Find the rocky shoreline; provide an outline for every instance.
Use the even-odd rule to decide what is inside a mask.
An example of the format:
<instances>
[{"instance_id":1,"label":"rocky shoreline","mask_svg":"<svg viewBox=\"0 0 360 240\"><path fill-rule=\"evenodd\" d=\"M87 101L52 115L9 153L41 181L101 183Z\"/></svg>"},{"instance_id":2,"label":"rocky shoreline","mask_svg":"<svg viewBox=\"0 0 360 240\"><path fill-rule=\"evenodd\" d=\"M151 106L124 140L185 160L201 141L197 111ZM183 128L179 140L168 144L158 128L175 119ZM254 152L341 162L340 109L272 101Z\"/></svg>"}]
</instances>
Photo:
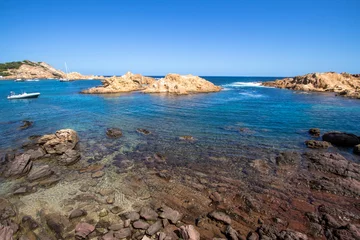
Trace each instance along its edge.
<instances>
[{"instance_id":1,"label":"rocky shoreline","mask_svg":"<svg viewBox=\"0 0 360 240\"><path fill-rule=\"evenodd\" d=\"M333 92L341 96L360 99L360 78L358 74L339 73L331 72L324 73L313 73L307 74L303 76L297 76L293 78L287 78L280 80L271 81L262 83L263 86L273 87L287 89L302 91L327 92Z\"/></svg>"},{"instance_id":2,"label":"rocky shoreline","mask_svg":"<svg viewBox=\"0 0 360 240\"><path fill-rule=\"evenodd\" d=\"M354 148L354 155L360 146L358 136L346 133L332 132L323 134L320 140L320 129L310 129L307 144L310 150L303 152L280 152L274 157L255 159L244 164L240 162L212 157L206 162L195 162L182 166L177 166L168 161L169 156L155 151L142 159L114 155L110 152L108 157L103 157L96 161L86 159L84 150L86 143L82 143L75 131L70 129L62 129L53 134L39 136L32 136L22 148L7 152L1 158L0 166L2 181L0 212L0 239L104 239L285 239L359 239L360 235L360 164L348 160L331 146L345 146ZM121 139L123 135L122 130L115 128L109 128L106 133L110 141L117 145L117 139ZM180 136L179 140L189 145L198 140L190 136ZM147 138L154 134L147 130L139 128L138 133ZM228 172L229 168L240 171L239 175Z\"/></svg>"}]
</instances>

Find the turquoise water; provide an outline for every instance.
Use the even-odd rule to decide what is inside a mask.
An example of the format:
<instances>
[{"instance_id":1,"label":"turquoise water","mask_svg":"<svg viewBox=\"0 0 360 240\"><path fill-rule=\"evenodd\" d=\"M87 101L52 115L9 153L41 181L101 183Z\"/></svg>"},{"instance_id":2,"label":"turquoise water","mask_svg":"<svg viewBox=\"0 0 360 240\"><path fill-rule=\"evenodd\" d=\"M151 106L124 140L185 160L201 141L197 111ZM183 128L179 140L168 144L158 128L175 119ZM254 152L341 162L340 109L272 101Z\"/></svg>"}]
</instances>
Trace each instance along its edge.
<instances>
[{"instance_id":1,"label":"turquoise water","mask_svg":"<svg viewBox=\"0 0 360 240\"><path fill-rule=\"evenodd\" d=\"M54 80L42 80L38 82L26 82L0 81L0 151L21 146L28 136L52 133L59 129L71 128L78 131L84 150L89 157L93 156L92 161L101 158L101 154L106 154L112 151L118 151L126 158L141 158L145 153L160 152L167 155L170 163L179 164L194 161L205 161L210 157L226 156L230 158L253 159L283 150L296 149L304 149L304 141L310 138L307 132L309 128L318 127L323 132L333 130L349 132L360 135L360 100L341 98L329 93L305 93L259 86L258 82L272 80L276 78L242 77L204 77L210 81L225 88L222 92L216 93L180 96L134 93L107 95L79 95L80 90L99 85L101 81L77 81L64 83ZM18 100L7 100L6 97L11 91L41 92L39 99ZM125 135L120 140L107 139L105 133L107 127L120 127ZM35 125L25 130L18 130L22 120L33 120ZM191 135L197 139L192 143L179 141L178 136ZM144 136L136 132L136 128L146 128L153 133L148 136ZM349 148L341 151L350 152Z\"/></svg>"}]
</instances>

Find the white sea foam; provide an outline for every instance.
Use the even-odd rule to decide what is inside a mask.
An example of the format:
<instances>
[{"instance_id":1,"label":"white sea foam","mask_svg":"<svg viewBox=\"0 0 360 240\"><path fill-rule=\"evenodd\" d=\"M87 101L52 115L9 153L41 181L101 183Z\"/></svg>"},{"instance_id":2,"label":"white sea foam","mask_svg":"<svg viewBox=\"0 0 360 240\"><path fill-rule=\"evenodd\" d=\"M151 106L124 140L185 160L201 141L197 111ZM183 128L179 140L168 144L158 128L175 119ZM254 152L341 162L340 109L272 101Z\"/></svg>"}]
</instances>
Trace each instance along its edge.
<instances>
[{"instance_id":1,"label":"white sea foam","mask_svg":"<svg viewBox=\"0 0 360 240\"><path fill-rule=\"evenodd\" d=\"M265 95L255 93L243 92L238 94L248 97L257 98L265 97L263 96Z\"/></svg>"},{"instance_id":2,"label":"white sea foam","mask_svg":"<svg viewBox=\"0 0 360 240\"><path fill-rule=\"evenodd\" d=\"M223 87L263 87L261 82L234 82L232 83L223 85Z\"/></svg>"}]
</instances>

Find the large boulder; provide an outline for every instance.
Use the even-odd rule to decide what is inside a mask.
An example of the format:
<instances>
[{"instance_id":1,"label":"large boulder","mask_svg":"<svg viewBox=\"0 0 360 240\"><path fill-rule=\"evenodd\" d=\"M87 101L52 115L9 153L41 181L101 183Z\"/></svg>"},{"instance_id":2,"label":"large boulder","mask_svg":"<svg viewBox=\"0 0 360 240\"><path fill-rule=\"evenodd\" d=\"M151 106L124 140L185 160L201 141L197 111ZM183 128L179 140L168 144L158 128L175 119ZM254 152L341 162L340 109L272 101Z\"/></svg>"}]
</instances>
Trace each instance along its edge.
<instances>
[{"instance_id":1,"label":"large boulder","mask_svg":"<svg viewBox=\"0 0 360 240\"><path fill-rule=\"evenodd\" d=\"M335 145L347 147L352 147L358 144L360 144L360 140L359 139L356 135L347 133L339 132L327 132L329 133L325 133L322 137L323 141L326 141L331 143Z\"/></svg>"},{"instance_id":2,"label":"large boulder","mask_svg":"<svg viewBox=\"0 0 360 240\"><path fill-rule=\"evenodd\" d=\"M16 156L14 160L8 163L7 169L6 169L5 173L5 177L20 177L27 174L30 170L32 166L32 162L30 159L31 156L28 154L23 154Z\"/></svg>"},{"instance_id":3,"label":"large boulder","mask_svg":"<svg viewBox=\"0 0 360 240\"><path fill-rule=\"evenodd\" d=\"M58 154L60 155L64 153L69 149L74 149L79 140L77 133L74 130L70 129L64 129L58 131L54 134L49 135L45 135L38 140L38 143L43 146L44 149L47 153L52 154Z\"/></svg>"},{"instance_id":4,"label":"large boulder","mask_svg":"<svg viewBox=\"0 0 360 240\"><path fill-rule=\"evenodd\" d=\"M204 79L197 76L190 75L168 74L164 78L160 79L147 87L143 92L146 93L162 93L183 94L198 93L217 92L221 90L221 86L217 86L210 82Z\"/></svg>"}]
</instances>

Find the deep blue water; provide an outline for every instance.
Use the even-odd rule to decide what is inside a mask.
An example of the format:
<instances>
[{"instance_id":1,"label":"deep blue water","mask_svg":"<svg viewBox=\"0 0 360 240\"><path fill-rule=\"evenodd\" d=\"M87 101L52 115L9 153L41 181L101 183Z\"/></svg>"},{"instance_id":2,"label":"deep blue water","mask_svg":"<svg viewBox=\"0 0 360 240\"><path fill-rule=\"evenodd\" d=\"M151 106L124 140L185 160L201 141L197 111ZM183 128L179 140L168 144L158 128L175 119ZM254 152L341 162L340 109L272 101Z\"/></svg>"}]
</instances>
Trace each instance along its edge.
<instances>
[{"instance_id":1,"label":"deep blue water","mask_svg":"<svg viewBox=\"0 0 360 240\"><path fill-rule=\"evenodd\" d=\"M178 160L182 157L188 160L198 160L207 156L246 156L250 158L261 157L260 151L274 151L292 149L304 149L304 141L311 138L307 133L309 128L318 127L323 132L333 130L343 131L360 135L360 100L337 97L330 93L305 93L258 86L257 82L276 79L268 77L205 77L206 79L224 87L223 92L180 96L134 93L107 95L79 95L80 90L99 85L101 81L77 81L65 83L54 80L42 80L38 82L26 82L0 81L0 151L18 147L31 135L52 133L59 129L70 128L78 131L82 142L88 152L104 149L101 145L113 141L106 138L105 131L107 127L120 127L125 135L118 143L116 149L121 152L150 151L162 151ZM20 100L7 100L6 97L10 91L42 92L38 99ZM178 141L178 137L183 135L192 135L198 140L190 144ZM33 120L35 125L25 130L18 130L22 120ZM136 133L136 128L146 128L154 133L148 137Z\"/></svg>"}]
</instances>

